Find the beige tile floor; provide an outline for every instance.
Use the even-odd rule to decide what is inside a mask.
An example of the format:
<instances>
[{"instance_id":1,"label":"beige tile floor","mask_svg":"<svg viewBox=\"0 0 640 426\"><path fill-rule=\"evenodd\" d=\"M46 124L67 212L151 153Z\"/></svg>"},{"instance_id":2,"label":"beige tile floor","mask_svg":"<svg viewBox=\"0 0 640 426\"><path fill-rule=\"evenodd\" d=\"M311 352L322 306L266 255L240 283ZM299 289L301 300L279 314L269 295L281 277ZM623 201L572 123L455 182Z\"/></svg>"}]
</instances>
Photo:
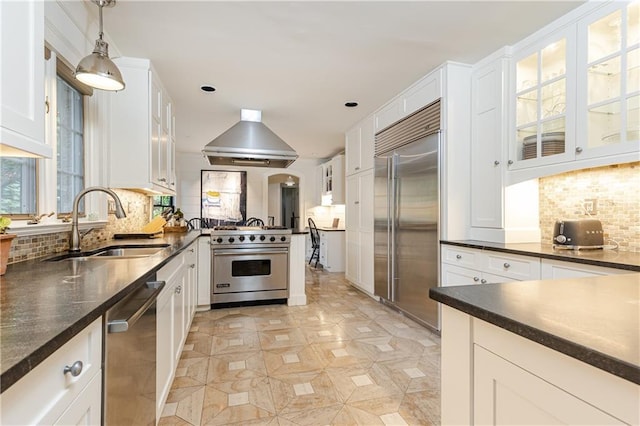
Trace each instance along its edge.
<instances>
[{"instance_id":1,"label":"beige tile floor","mask_svg":"<svg viewBox=\"0 0 640 426\"><path fill-rule=\"evenodd\" d=\"M348 285L343 275L306 268L306 292L309 305L294 307L278 305L221 309L196 314L159 425L435 425L440 423L440 342L439 337L407 318L384 306Z\"/></svg>"}]
</instances>

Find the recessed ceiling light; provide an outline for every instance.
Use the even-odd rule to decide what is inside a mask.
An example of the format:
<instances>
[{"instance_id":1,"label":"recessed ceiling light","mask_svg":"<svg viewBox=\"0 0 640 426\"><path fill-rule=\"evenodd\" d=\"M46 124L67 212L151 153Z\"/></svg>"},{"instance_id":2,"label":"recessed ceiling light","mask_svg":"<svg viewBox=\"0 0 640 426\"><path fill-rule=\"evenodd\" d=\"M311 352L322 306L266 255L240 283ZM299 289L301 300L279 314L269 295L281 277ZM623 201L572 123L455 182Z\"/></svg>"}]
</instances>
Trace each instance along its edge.
<instances>
[{"instance_id":1,"label":"recessed ceiling light","mask_svg":"<svg viewBox=\"0 0 640 426\"><path fill-rule=\"evenodd\" d=\"M201 90L205 92L212 92L216 91L216 88L214 86L208 85L203 85L202 87L201 85Z\"/></svg>"},{"instance_id":2,"label":"recessed ceiling light","mask_svg":"<svg viewBox=\"0 0 640 426\"><path fill-rule=\"evenodd\" d=\"M358 105L358 103L356 102L346 102L345 105L345 107L350 107L348 108L357 107Z\"/></svg>"}]
</instances>

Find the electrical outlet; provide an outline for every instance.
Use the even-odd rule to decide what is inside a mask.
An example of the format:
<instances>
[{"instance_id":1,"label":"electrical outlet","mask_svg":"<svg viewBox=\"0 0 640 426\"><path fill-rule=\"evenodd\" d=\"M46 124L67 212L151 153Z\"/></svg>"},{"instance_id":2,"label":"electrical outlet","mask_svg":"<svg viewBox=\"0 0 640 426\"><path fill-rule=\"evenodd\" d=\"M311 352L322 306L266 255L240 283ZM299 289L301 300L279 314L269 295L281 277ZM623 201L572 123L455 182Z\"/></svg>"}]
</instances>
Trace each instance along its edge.
<instances>
[{"instance_id":1,"label":"electrical outlet","mask_svg":"<svg viewBox=\"0 0 640 426\"><path fill-rule=\"evenodd\" d=\"M593 215L597 214L597 199L585 199L583 203L584 211L585 209L585 214L589 215Z\"/></svg>"},{"instance_id":2,"label":"electrical outlet","mask_svg":"<svg viewBox=\"0 0 640 426\"><path fill-rule=\"evenodd\" d=\"M108 200L108 214L115 214L116 212L116 208L115 201L111 200Z\"/></svg>"}]
</instances>

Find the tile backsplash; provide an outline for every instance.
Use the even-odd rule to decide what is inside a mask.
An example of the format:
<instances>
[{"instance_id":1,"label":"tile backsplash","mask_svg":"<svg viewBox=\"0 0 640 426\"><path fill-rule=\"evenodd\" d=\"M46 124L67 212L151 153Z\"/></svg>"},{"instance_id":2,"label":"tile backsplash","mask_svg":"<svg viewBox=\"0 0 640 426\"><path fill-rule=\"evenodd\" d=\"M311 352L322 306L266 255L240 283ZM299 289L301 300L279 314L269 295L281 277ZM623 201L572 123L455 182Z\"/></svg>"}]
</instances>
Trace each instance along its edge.
<instances>
[{"instance_id":1,"label":"tile backsplash","mask_svg":"<svg viewBox=\"0 0 640 426\"><path fill-rule=\"evenodd\" d=\"M640 189L640 161L625 164L580 170L539 179L540 215L541 236L543 243L552 243L554 222L559 219L584 219L590 217L585 212L586 204L594 202L595 213L591 215L602 222L606 244L618 243L620 251L640 252Z\"/></svg>"},{"instance_id":2,"label":"tile backsplash","mask_svg":"<svg viewBox=\"0 0 640 426\"><path fill-rule=\"evenodd\" d=\"M150 201L149 197L133 191L114 189L123 204L127 217L119 220L112 214L108 215L108 222L105 227L89 232L82 240L82 248L112 239L114 233L139 231L149 221ZM53 233L25 236L14 239L9 255L8 264L34 259L65 251L69 248L69 241L70 235L69 231Z\"/></svg>"},{"instance_id":3,"label":"tile backsplash","mask_svg":"<svg viewBox=\"0 0 640 426\"><path fill-rule=\"evenodd\" d=\"M324 227L328 228L332 227L334 219L338 219L338 229L345 229L345 205L333 205L331 206L317 206L307 210L307 213L305 219L305 226L307 226L307 218L312 217L317 227Z\"/></svg>"}]
</instances>

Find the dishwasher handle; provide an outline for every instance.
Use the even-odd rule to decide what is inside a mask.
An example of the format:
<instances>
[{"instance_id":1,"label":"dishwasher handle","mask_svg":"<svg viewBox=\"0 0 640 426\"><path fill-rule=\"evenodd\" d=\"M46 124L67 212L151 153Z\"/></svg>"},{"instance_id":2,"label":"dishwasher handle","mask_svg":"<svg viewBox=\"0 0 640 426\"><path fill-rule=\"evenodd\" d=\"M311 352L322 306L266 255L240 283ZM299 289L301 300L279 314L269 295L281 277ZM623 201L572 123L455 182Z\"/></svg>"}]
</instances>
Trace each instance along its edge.
<instances>
[{"instance_id":1,"label":"dishwasher handle","mask_svg":"<svg viewBox=\"0 0 640 426\"><path fill-rule=\"evenodd\" d=\"M165 281L149 281L129 299L125 302L126 306L122 306L122 311L129 311L133 310L133 312L125 318L118 318L108 321L107 326L108 333L118 333L128 331L156 300L166 283ZM132 310L129 305L134 305Z\"/></svg>"}]
</instances>

